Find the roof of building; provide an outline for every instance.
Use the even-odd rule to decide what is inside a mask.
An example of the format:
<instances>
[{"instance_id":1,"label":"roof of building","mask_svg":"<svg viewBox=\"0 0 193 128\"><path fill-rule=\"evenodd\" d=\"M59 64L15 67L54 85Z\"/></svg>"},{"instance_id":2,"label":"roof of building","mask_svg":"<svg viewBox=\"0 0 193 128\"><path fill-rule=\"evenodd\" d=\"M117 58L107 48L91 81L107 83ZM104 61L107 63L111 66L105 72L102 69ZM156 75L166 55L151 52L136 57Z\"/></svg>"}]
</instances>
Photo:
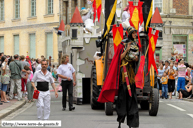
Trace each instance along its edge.
<instances>
[{"instance_id":1,"label":"roof of building","mask_svg":"<svg viewBox=\"0 0 193 128\"><path fill-rule=\"evenodd\" d=\"M159 12L158 8L156 7L155 11L152 17L151 23L156 24L163 24L163 22Z\"/></svg>"},{"instance_id":2,"label":"roof of building","mask_svg":"<svg viewBox=\"0 0 193 128\"><path fill-rule=\"evenodd\" d=\"M76 7L76 8L73 15L70 23L83 23L83 21L81 17L81 15L78 9L78 7Z\"/></svg>"}]
</instances>

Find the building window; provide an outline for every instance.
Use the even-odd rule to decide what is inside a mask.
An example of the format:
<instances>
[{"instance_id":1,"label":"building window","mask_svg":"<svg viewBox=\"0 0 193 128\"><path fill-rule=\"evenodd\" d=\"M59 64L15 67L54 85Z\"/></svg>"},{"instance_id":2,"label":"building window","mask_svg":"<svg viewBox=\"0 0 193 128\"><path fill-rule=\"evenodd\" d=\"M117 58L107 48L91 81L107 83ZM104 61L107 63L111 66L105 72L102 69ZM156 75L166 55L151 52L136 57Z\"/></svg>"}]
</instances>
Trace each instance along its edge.
<instances>
[{"instance_id":1,"label":"building window","mask_svg":"<svg viewBox=\"0 0 193 128\"><path fill-rule=\"evenodd\" d=\"M72 39L77 39L77 29L72 29Z\"/></svg>"},{"instance_id":2,"label":"building window","mask_svg":"<svg viewBox=\"0 0 193 128\"><path fill-rule=\"evenodd\" d=\"M31 34L29 35L30 47L30 58L36 58L36 41L35 34Z\"/></svg>"},{"instance_id":3,"label":"building window","mask_svg":"<svg viewBox=\"0 0 193 128\"><path fill-rule=\"evenodd\" d=\"M163 39L162 32L163 31L159 31L159 35L158 39Z\"/></svg>"},{"instance_id":4,"label":"building window","mask_svg":"<svg viewBox=\"0 0 193 128\"><path fill-rule=\"evenodd\" d=\"M19 35L14 35L14 54L19 54Z\"/></svg>"},{"instance_id":5,"label":"building window","mask_svg":"<svg viewBox=\"0 0 193 128\"><path fill-rule=\"evenodd\" d=\"M188 49L186 48L188 48L187 44L188 44L187 36L185 35L173 35L173 51L176 57L177 56L181 56L184 60L185 61L187 62L187 55Z\"/></svg>"},{"instance_id":6,"label":"building window","mask_svg":"<svg viewBox=\"0 0 193 128\"><path fill-rule=\"evenodd\" d=\"M153 13L155 10L157 6L159 11L161 13L163 13L163 9L162 0L153 0L153 4L154 2L153 7Z\"/></svg>"},{"instance_id":7,"label":"building window","mask_svg":"<svg viewBox=\"0 0 193 128\"><path fill-rule=\"evenodd\" d=\"M20 18L20 0L15 0L15 19Z\"/></svg>"},{"instance_id":8,"label":"building window","mask_svg":"<svg viewBox=\"0 0 193 128\"><path fill-rule=\"evenodd\" d=\"M4 0L0 0L0 20L3 21L4 19Z\"/></svg>"},{"instance_id":9,"label":"building window","mask_svg":"<svg viewBox=\"0 0 193 128\"><path fill-rule=\"evenodd\" d=\"M0 39L0 52L4 52L4 36L1 36Z\"/></svg>"},{"instance_id":10,"label":"building window","mask_svg":"<svg viewBox=\"0 0 193 128\"><path fill-rule=\"evenodd\" d=\"M47 14L53 14L53 0L48 0L47 5Z\"/></svg>"},{"instance_id":11,"label":"building window","mask_svg":"<svg viewBox=\"0 0 193 128\"><path fill-rule=\"evenodd\" d=\"M50 55L53 59L53 33L46 33L46 57L48 60Z\"/></svg>"},{"instance_id":12,"label":"building window","mask_svg":"<svg viewBox=\"0 0 193 128\"><path fill-rule=\"evenodd\" d=\"M34 16L36 16L36 0L31 0L31 14L32 18Z\"/></svg>"}]
</instances>

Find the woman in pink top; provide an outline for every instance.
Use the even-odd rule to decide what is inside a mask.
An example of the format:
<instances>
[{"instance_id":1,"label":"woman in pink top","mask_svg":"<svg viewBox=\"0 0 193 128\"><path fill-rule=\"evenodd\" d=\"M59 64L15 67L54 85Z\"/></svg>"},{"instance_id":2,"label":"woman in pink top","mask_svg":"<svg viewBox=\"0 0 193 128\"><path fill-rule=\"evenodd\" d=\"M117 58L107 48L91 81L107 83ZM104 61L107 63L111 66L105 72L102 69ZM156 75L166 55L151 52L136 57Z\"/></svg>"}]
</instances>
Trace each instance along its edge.
<instances>
[{"instance_id":1,"label":"woman in pink top","mask_svg":"<svg viewBox=\"0 0 193 128\"><path fill-rule=\"evenodd\" d=\"M178 76L178 80L177 91L179 91L179 89L183 88L181 89L185 90L185 84L186 70L186 65L185 67L184 62L182 59L180 62L180 65L178 65L178 69L177 72Z\"/></svg>"}]
</instances>

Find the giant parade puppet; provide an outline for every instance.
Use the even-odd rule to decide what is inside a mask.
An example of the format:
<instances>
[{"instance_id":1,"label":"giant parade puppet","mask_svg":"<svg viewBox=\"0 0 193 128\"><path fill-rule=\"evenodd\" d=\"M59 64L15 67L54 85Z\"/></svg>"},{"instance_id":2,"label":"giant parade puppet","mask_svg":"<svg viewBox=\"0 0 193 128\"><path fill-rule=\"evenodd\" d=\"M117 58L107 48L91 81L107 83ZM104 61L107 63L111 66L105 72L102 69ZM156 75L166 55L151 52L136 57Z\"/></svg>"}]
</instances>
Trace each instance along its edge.
<instances>
[{"instance_id":1,"label":"giant parade puppet","mask_svg":"<svg viewBox=\"0 0 193 128\"><path fill-rule=\"evenodd\" d=\"M101 38L103 41L108 34L112 28L113 35L114 47L115 53L112 60L107 74L100 94L97 102L103 103L108 102L114 102L115 95L119 95L116 104L116 109L118 116L117 120L119 123L119 128L121 128L121 123L123 123L127 115L127 125L130 127L139 127L138 100L137 102L136 88L143 88L144 84L144 74L143 70L145 62L146 55L141 55L142 45L140 41L139 32L139 26L144 22L144 32L148 34L149 38L148 55L149 56L148 71L152 68L158 71L155 65L155 61L153 56L154 54L159 31L157 29L155 33L156 34L152 34L152 30L149 26L151 18L153 0L139 0L138 5L134 6L133 2L129 1L129 9L130 15L129 24L131 25L126 27L124 31L121 24L118 26L114 25L115 21L115 13L117 0L105 0L105 7L105 26L103 34ZM143 12L144 6L148 6L149 8L148 14ZM124 32L128 35L123 39Z\"/></svg>"}]
</instances>

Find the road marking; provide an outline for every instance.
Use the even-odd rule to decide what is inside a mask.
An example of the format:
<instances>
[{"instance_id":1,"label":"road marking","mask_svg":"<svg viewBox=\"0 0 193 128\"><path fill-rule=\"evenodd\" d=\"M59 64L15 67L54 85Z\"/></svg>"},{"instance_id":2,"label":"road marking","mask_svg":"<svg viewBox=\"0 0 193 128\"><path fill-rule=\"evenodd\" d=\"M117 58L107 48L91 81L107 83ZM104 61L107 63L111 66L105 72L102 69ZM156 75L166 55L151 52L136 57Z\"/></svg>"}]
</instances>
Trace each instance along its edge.
<instances>
[{"instance_id":1,"label":"road marking","mask_svg":"<svg viewBox=\"0 0 193 128\"><path fill-rule=\"evenodd\" d=\"M187 111L183 109L178 107L171 104L166 104L177 109L181 111Z\"/></svg>"},{"instance_id":2,"label":"road marking","mask_svg":"<svg viewBox=\"0 0 193 128\"><path fill-rule=\"evenodd\" d=\"M193 118L193 114L186 114L188 115Z\"/></svg>"}]
</instances>

